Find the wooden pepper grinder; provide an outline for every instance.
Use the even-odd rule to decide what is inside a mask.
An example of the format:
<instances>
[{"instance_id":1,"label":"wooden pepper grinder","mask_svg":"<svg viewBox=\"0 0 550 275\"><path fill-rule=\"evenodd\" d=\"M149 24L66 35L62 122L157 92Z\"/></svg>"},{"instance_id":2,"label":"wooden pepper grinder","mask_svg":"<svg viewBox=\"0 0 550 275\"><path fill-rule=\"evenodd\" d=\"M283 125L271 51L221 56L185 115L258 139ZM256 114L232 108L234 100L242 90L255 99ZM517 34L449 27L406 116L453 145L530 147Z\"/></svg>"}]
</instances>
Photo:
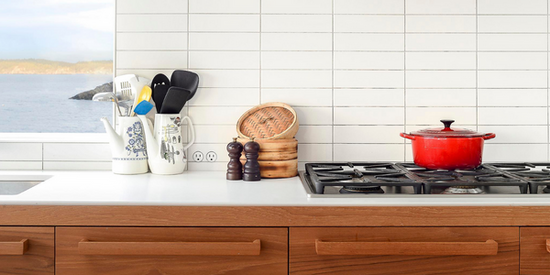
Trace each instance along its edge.
<instances>
[{"instance_id":1,"label":"wooden pepper grinder","mask_svg":"<svg viewBox=\"0 0 550 275\"><path fill-rule=\"evenodd\" d=\"M252 139L252 140L248 142L244 145L244 149L247 160L244 166L244 170L243 179L245 181L260 181L261 179L260 168L258 160L257 160L259 155L260 145Z\"/></svg>"},{"instance_id":2,"label":"wooden pepper grinder","mask_svg":"<svg viewBox=\"0 0 550 275\"><path fill-rule=\"evenodd\" d=\"M237 138L233 138L233 142L229 143L226 148L229 153L230 160L227 166L227 170L226 179L229 180L241 180L243 175L243 166L240 160L241 155L243 150L243 145L239 142L237 142Z\"/></svg>"}]
</instances>

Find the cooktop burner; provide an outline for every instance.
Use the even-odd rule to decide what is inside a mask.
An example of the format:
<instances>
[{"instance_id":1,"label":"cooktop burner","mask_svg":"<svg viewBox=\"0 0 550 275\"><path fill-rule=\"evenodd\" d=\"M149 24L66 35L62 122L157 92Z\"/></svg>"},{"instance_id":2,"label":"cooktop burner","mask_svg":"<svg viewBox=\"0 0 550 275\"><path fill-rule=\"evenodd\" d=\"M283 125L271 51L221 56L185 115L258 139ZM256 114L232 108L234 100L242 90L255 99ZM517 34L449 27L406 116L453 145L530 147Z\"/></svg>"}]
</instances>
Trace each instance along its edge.
<instances>
[{"instance_id":1,"label":"cooktop burner","mask_svg":"<svg viewBox=\"0 0 550 275\"><path fill-rule=\"evenodd\" d=\"M482 164L478 168L470 170L431 170L417 166L413 163L369 162L309 163L305 165L306 170L299 175L310 193L323 195L336 194L344 196L351 194L371 195L390 194L528 194L550 193L550 163L504 163Z\"/></svg>"}]
</instances>

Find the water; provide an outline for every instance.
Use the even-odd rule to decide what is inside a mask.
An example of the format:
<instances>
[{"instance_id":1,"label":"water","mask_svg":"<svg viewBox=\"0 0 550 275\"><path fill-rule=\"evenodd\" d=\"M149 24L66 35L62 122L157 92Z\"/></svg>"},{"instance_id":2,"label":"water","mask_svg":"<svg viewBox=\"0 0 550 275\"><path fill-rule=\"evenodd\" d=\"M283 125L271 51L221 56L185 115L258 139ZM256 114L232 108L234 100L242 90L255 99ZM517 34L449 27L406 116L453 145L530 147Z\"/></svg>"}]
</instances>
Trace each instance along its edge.
<instances>
[{"instance_id":1,"label":"water","mask_svg":"<svg viewBox=\"0 0 550 275\"><path fill-rule=\"evenodd\" d=\"M112 102L94 102L90 100L73 100L69 98L81 92L87 91L105 83L112 81L112 75L16 75L0 74L0 133L100 133L105 131L99 119L106 116L112 121Z\"/></svg>"}]
</instances>

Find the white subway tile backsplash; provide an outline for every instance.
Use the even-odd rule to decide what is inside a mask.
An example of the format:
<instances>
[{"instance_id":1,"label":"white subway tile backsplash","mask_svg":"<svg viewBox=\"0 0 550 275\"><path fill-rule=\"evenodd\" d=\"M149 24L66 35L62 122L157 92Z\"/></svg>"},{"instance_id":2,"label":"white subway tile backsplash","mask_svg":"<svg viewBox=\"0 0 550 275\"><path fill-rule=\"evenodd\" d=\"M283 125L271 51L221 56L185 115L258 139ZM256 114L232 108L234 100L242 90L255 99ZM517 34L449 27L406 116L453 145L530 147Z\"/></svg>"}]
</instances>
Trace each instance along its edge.
<instances>
[{"instance_id":1,"label":"white subway tile backsplash","mask_svg":"<svg viewBox=\"0 0 550 275\"><path fill-rule=\"evenodd\" d=\"M310 143L325 143L332 144L333 136L333 131L332 126L300 126L297 134L295 138L298 140L299 144Z\"/></svg>"},{"instance_id":2,"label":"white subway tile backsplash","mask_svg":"<svg viewBox=\"0 0 550 275\"><path fill-rule=\"evenodd\" d=\"M117 68L116 72L116 76L127 74L135 74L140 77L144 77L149 79L153 79L157 74L162 73L169 77L170 77L173 72L176 69L165 69L161 70L157 69L139 69L131 68L123 69Z\"/></svg>"},{"instance_id":3,"label":"white subway tile backsplash","mask_svg":"<svg viewBox=\"0 0 550 275\"><path fill-rule=\"evenodd\" d=\"M482 107L490 107L521 106L525 107L532 106L537 106L542 107L547 105L547 89L478 89L478 105Z\"/></svg>"},{"instance_id":4,"label":"white subway tile backsplash","mask_svg":"<svg viewBox=\"0 0 550 275\"><path fill-rule=\"evenodd\" d=\"M303 70L261 70L261 77L262 79L261 84L263 88L330 88L332 85L332 72L327 70L323 71Z\"/></svg>"},{"instance_id":5,"label":"white subway tile backsplash","mask_svg":"<svg viewBox=\"0 0 550 275\"><path fill-rule=\"evenodd\" d=\"M300 126L305 125L332 125L332 116L333 114L332 107L299 107L295 106L294 109L298 117L300 124Z\"/></svg>"},{"instance_id":6,"label":"white subway tile backsplash","mask_svg":"<svg viewBox=\"0 0 550 275\"><path fill-rule=\"evenodd\" d=\"M409 32L436 33L451 32L470 33L476 33L476 15L463 15L459 16L455 15L411 15L407 16L406 25L406 31Z\"/></svg>"},{"instance_id":7,"label":"white subway tile backsplash","mask_svg":"<svg viewBox=\"0 0 550 275\"><path fill-rule=\"evenodd\" d=\"M198 125L213 125L228 124L232 124L236 123L241 116L243 114L252 107L241 107L232 106L228 107L190 107L188 113L193 120L193 124Z\"/></svg>"},{"instance_id":8,"label":"white subway tile backsplash","mask_svg":"<svg viewBox=\"0 0 550 275\"><path fill-rule=\"evenodd\" d=\"M436 70L442 70L446 69L453 70L476 70L476 52L408 52L406 55L405 63L407 70L429 69Z\"/></svg>"},{"instance_id":9,"label":"white subway tile backsplash","mask_svg":"<svg viewBox=\"0 0 550 275\"><path fill-rule=\"evenodd\" d=\"M337 14L404 14L404 0L334 0L334 13Z\"/></svg>"},{"instance_id":10,"label":"white subway tile backsplash","mask_svg":"<svg viewBox=\"0 0 550 275\"><path fill-rule=\"evenodd\" d=\"M119 51L116 58L118 68L152 69L179 69L187 67L187 51Z\"/></svg>"},{"instance_id":11,"label":"white subway tile backsplash","mask_svg":"<svg viewBox=\"0 0 550 275\"><path fill-rule=\"evenodd\" d=\"M404 131L403 126L334 126L334 143L353 143L357 144L372 143L402 143L405 141L398 134Z\"/></svg>"},{"instance_id":12,"label":"white subway tile backsplash","mask_svg":"<svg viewBox=\"0 0 550 275\"><path fill-rule=\"evenodd\" d=\"M412 34L406 34L406 50L409 51L476 51L476 34L420 34L414 33Z\"/></svg>"},{"instance_id":13,"label":"white subway tile backsplash","mask_svg":"<svg viewBox=\"0 0 550 275\"><path fill-rule=\"evenodd\" d=\"M261 12L265 14L273 13L280 14L292 13L307 14L317 14L332 13L332 0L316 0L314 4L309 0L262 0Z\"/></svg>"},{"instance_id":14,"label":"white subway tile backsplash","mask_svg":"<svg viewBox=\"0 0 550 275\"><path fill-rule=\"evenodd\" d=\"M274 102L284 102L292 106L332 106L332 89L328 88L322 89L290 89L264 88L261 92L261 103Z\"/></svg>"},{"instance_id":15,"label":"white subway tile backsplash","mask_svg":"<svg viewBox=\"0 0 550 275\"><path fill-rule=\"evenodd\" d=\"M260 32L260 14L189 14L189 31L192 32Z\"/></svg>"},{"instance_id":16,"label":"white subway tile backsplash","mask_svg":"<svg viewBox=\"0 0 550 275\"><path fill-rule=\"evenodd\" d=\"M478 0L478 14L547 14L547 0L524 0L520 1L512 0Z\"/></svg>"},{"instance_id":17,"label":"white subway tile backsplash","mask_svg":"<svg viewBox=\"0 0 550 275\"><path fill-rule=\"evenodd\" d=\"M544 125L548 123L547 114L547 107L528 107L530 108L522 107L478 107L479 119L478 121L479 125Z\"/></svg>"},{"instance_id":18,"label":"white subway tile backsplash","mask_svg":"<svg viewBox=\"0 0 550 275\"><path fill-rule=\"evenodd\" d=\"M42 162L41 160L39 161L0 161L0 170L42 170Z\"/></svg>"},{"instance_id":19,"label":"white subway tile backsplash","mask_svg":"<svg viewBox=\"0 0 550 275\"><path fill-rule=\"evenodd\" d=\"M113 164L109 161L82 161L78 162L72 161L44 161L43 166L43 170L50 171L68 171L66 170L73 171L95 171L99 170L106 171L111 170Z\"/></svg>"},{"instance_id":20,"label":"white subway tile backsplash","mask_svg":"<svg viewBox=\"0 0 550 275\"><path fill-rule=\"evenodd\" d=\"M416 124L423 125L436 124L442 119L448 119L455 120L459 124L476 124L476 107L406 107L406 124Z\"/></svg>"},{"instance_id":21,"label":"white subway tile backsplash","mask_svg":"<svg viewBox=\"0 0 550 275\"><path fill-rule=\"evenodd\" d=\"M188 13L188 0L158 0L154 1L146 0L116 0L117 13L165 13L163 14L172 13Z\"/></svg>"},{"instance_id":22,"label":"white subway tile backsplash","mask_svg":"<svg viewBox=\"0 0 550 275\"><path fill-rule=\"evenodd\" d=\"M196 69L260 69L260 55L258 51L246 52L237 52L215 51L193 51L189 53L189 66L191 70Z\"/></svg>"},{"instance_id":23,"label":"white subway tile backsplash","mask_svg":"<svg viewBox=\"0 0 550 275\"><path fill-rule=\"evenodd\" d=\"M194 70L200 77L199 87L220 88L250 88L259 87L259 82L260 74L259 70Z\"/></svg>"},{"instance_id":24,"label":"white subway tile backsplash","mask_svg":"<svg viewBox=\"0 0 550 275\"><path fill-rule=\"evenodd\" d=\"M0 161L42 161L42 143L12 143L2 142L0 145Z\"/></svg>"},{"instance_id":25,"label":"white subway tile backsplash","mask_svg":"<svg viewBox=\"0 0 550 275\"><path fill-rule=\"evenodd\" d=\"M503 33L516 32L529 33L546 32L547 28L547 16L536 16L530 15L532 16L478 16L478 31L482 33Z\"/></svg>"},{"instance_id":26,"label":"white subway tile backsplash","mask_svg":"<svg viewBox=\"0 0 550 275\"><path fill-rule=\"evenodd\" d=\"M404 112L403 108L395 107L334 107L334 124L337 125L402 125L404 122Z\"/></svg>"},{"instance_id":27,"label":"white subway tile backsplash","mask_svg":"<svg viewBox=\"0 0 550 275\"><path fill-rule=\"evenodd\" d=\"M311 51L315 50L320 51L332 51L332 33L261 33L261 50L267 51L280 50L307 50Z\"/></svg>"},{"instance_id":28,"label":"white subway tile backsplash","mask_svg":"<svg viewBox=\"0 0 550 275\"><path fill-rule=\"evenodd\" d=\"M347 71L336 70L334 73L334 87L349 88L404 88L404 76L403 71L355 71L345 70Z\"/></svg>"},{"instance_id":29,"label":"white subway tile backsplash","mask_svg":"<svg viewBox=\"0 0 550 275\"><path fill-rule=\"evenodd\" d=\"M259 50L260 36L258 33L189 33L189 50L238 50L242 51Z\"/></svg>"},{"instance_id":30,"label":"white subway tile backsplash","mask_svg":"<svg viewBox=\"0 0 550 275\"><path fill-rule=\"evenodd\" d=\"M476 14L476 0L435 0L406 0L406 13L409 14Z\"/></svg>"},{"instance_id":31,"label":"white subway tile backsplash","mask_svg":"<svg viewBox=\"0 0 550 275\"><path fill-rule=\"evenodd\" d=\"M260 13L260 1L254 0L233 0L229 1L225 0L189 0L189 12L192 13Z\"/></svg>"},{"instance_id":32,"label":"white subway tile backsplash","mask_svg":"<svg viewBox=\"0 0 550 275\"><path fill-rule=\"evenodd\" d=\"M379 106L404 106L404 89L334 89L334 106L342 107L345 106L354 106L358 107L363 106L370 106L374 107Z\"/></svg>"},{"instance_id":33,"label":"white subway tile backsplash","mask_svg":"<svg viewBox=\"0 0 550 275\"><path fill-rule=\"evenodd\" d=\"M547 52L481 52L477 55L478 61L478 69L483 70L546 70L547 66Z\"/></svg>"},{"instance_id":34,"label":"white subway tile backsplash","mask_svg":"<svg viewBox=\"0 0 550 275\"><path fill-rule=\"evenodd\" d=\"M410 88L476 88L476 71L406 71L406 77L407 87Z\"/></svg>"},{"instance_id":35,"label":"white subway tile backsplash","mask_svg":"<svg viewBox=\"0 0 550 275\"><path fill-rule=\"evenodd\" d=\"M385 70L404 70L404 52L334 52L334 69L338 70L341 69L362 69Z\"/></svg>"},{"instance_id":36,"label":"white subway tile backsplash","mask_svg":"<svg viewBox=\"0 0 550 275\"><path fill-rule=\"evenodd\" d=\"M478 71L478 87L481 88L547 88L547 71Z\"/></svg>"},{"instance_id":37,"label":"white subway tile backsplash","mask_svg":"<svg viewBox=\"0 0 550 275\"><path fill-rule=\"evenodd\" d=\"M202 144L213 143L224 144L231 142L233 137L237 137L238 135L236 131L236 120L233 125L194 125L195 131L195 139L197 144Z\"/></svg>"},{"instance_id":38,"label":"white subway tile backsplash","mask_svg":"<svg viewBox=\"0 0 550 275\"><path fill-rule=\"evenodd\" d=\"M484 146L483 161L486 162L543 162L547 160L548 146L547 144L487 144Z\"/></svg>"},{"instance_id":39,"label":"white subway tile backsplash","mask_svg":"<svg viewBox=\"0 0 550 275\"><path fill-rule=\"evenodd\" d=\"M192 99L187 103L191 106L253 106L259 104L260 92L260 88L199 88Z\"/></svg>"},{"instance_id":40,"label":"white subway tile backsplash","mask_svg":"<svg viewBox=\"0 0 550 275\"><path fill-rule=\"evenodd\" d=\"M334 161L382 161L403 161L404 157L404 144L334 144Z\"/></svg>"},{"instance_id":41,"label":"white subway tile backsplash","mask_svg":"<svg viewBox=\"0 0 550 275\"><path fill-rule=\"evenodd\" d=\"M434 106L445 107L443 106L464 107L476 107L476 89L408 89L406 97L406 106L417 107L423 106L425 107Z\"/></svg>"},{"instance_id":42,"label":"white subway tile backsplash","mask_svg":"<svg viewBox=\"0 0 550 275\"><path fill-rule=\"evenodd\" d=\"M118 14L116 19L117 27L117 32L187 32L187 15L181 14Z\"/></svg>"},{"instance_id":43,"label":"white subway tile backsplash","mask_svg":"<svg viewBox=\"0 0 550 275\"><path fill-rule=\"evenodd\" d=\"M478 50L481 51L547 51L547 34L478 34Z\"/></svg>"},{"instance_id":44,"label":"white subway tile backsplash","mask_svg":"<svg viewBox=\"0 0 550 275\"><path fill-rule=\"evenodd\" d=\"M308 162L317 161L331 161L333 157L332 154L332 144L298 144L298 159L301 161L310 161Z\"/></svg>"},{"instance_id":45,"label":"white subway tile backsplash","mask_svg":"<svg viewBox=\"0 0 550 275\"><path fill-rule=\"evenodd\" d=\"M404 51L404 38L403 34L380 34L358 33L334 33L334 50L337 51Z\"/></svg>"},{"instance_id":46,"label":"white subway tile backsplash","mask_svg":"<svg viewBox=\"0 0 550 275\"><path fill-rule=\"evenodd\" d=\"M109 144L105 143L101 144L92 144L70 143L45 143L43 148L44 156L44 161L68 161L66 162L75 161L111 161L111 152Z\"/></svg>"},{"instance_id":47,"label":"white subway tile backsplash","mask_svg":"<svg viewBox=\"0 0 550 275\"><path fill-rule=\"evenodd\" d=\"M497 143L547 143L548 139L548 130L546 126L520 126L520 125L512 127L506 126L479 126L479 131L483 133L495 133L497 134L496 138L485 141L490 144Z\"/></svg>"},{"instance_id":48,"label":"white subway tile backsplash","mask_svg":"<svg viewBox=\"0 0 550 275\"><path fill-rule=\"evenodd\" d=\"M334 15L334 32L404 32L404 16L394 15L382 15L384 16L376 15Z\"/></svg>"},{"instance_id":49,"label":"white subway tile backsplash","mask_svg":"<svg viewBox=\"0 0 550 275\"><path fill-rule=\"evenodd\" d=\"M261 32L284 32L288 33L297 32L332 32L332 15L262 15L261 24Z\"/></svg>"},{"instance_id":50,"label":"white subway tile backsplash","mask_svg":"<svg viewBox=\"0 0 550 275\"><path fill-rule=\"evenodd\" d=\"M122 50L187 50L187 34L183 33L119 33L116 38L117 40L117 49ZM166 43L166 41L170 41L170 43Z\"/></svg>"},{"instance_id":51,"label":"white subway tile backsplash","mask_svg":"<svg viewBox=\"0 0 550 275\"><path fill-rule=\"evenodd\" d=\"M261 63L262 69L324 69L328 70L332 69L332 60L333 56L331 52L283 52L261 52Z\"/></svg>"}]
</instances>

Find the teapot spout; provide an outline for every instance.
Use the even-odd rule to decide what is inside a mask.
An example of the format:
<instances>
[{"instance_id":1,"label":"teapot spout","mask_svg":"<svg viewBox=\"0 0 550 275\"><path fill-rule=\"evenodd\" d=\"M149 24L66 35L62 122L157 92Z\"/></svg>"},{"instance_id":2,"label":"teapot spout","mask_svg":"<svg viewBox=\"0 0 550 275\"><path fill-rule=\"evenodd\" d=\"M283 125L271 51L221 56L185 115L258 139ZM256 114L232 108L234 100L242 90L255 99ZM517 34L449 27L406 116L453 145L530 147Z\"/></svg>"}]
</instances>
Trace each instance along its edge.
<instances>
[{"instance_id":1,"label":"teapot spout","mask_svg":"<svg viewBox=\"0 0 550 275\"><path fill-rule=\"evenodd\" d=\"M137 117L141 120L145 134L147 148L149 159L154 158L159 156L159 151L158 147L157 142L153 134L153 130L151 128L149 120L147 119L145 115L138 115Z\"/></svg>"},{"instance_id":2,"label":"teapot spout","mask_svg":"<svg viewBox=\"0 0 550 275\"><path fill-rule=\"evenodd\" d=\"M122 150L123 146L123 142L122 137L119 136L115 131L109 122L104 116L101 120L103 122L106 132L108 136L112 154L117 154L118 151Z\"/></svg>"}]
</instances>

